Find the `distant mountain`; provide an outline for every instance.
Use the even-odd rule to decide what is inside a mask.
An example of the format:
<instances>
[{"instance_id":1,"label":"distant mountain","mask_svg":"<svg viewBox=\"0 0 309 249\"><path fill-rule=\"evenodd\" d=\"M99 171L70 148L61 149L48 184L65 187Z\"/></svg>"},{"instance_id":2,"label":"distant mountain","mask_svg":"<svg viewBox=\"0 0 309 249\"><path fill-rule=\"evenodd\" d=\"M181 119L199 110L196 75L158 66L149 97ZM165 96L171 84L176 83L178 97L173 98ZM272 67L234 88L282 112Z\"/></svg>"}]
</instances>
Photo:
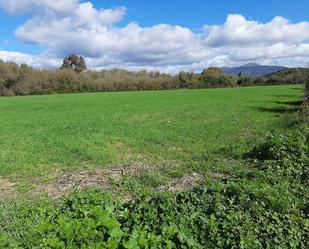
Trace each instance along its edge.
<instances>
[{"instance_id":1,"label":"distant mountain","mask_svg":"<svg viewBox=\"0 0 309 249\"><path fill-rule=\"evenodd\" d=\"M233 74L238 75L240 72L245 75L252 76L263 76L267 75L286 69L286 67L280 66L272 66L260 65L256 63L251 63L238 67L223 67L222 69L225 73L229 74Z\"/></svg>"}]
</instances>

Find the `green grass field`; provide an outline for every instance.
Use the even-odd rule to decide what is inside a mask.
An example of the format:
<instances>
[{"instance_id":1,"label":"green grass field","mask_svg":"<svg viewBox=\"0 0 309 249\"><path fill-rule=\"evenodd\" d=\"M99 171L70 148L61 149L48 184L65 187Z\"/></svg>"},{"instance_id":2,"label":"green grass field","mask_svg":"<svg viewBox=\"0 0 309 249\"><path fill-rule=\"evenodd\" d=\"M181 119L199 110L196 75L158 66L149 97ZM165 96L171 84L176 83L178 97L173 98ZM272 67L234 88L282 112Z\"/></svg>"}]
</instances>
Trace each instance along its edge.
<instances>
[{"instance_id":1,"label":"green grass field","mask_svg":"<svg viewBox=\"0 0 309 249\"><path fill-rule=\"evenodd\" d=\"M103 93L39 96L0 98L0 176L27 176L44 175L54 171L55 167L68 170L84 168L128 165L133 162L140 161L147 161L151 165L169 162L177 164L187 164L191 162L213 157L234 158L240 155L248 148L248 144L262 136L268 131L278 127L285 128L286 124L287 112L293 112L293 102L299 100L303 93L302 86L273 86L232 89L224 89L140 92Z\"/></svg>"},{"instance_id":2,"label":"green grass field","mask_svg":"<svg viewBox=\"0 0 309 249\"><path fill-rule=\"evenodd\" d=\"M303 87L294 85L229 89L192 90L59 95L0 98L0 248L188 248L308 248L308 157L309 126L301 119L297 119L299 106L303 97ZM265 136L273 130L273 135Z\"/></svg>"}]
</instances>

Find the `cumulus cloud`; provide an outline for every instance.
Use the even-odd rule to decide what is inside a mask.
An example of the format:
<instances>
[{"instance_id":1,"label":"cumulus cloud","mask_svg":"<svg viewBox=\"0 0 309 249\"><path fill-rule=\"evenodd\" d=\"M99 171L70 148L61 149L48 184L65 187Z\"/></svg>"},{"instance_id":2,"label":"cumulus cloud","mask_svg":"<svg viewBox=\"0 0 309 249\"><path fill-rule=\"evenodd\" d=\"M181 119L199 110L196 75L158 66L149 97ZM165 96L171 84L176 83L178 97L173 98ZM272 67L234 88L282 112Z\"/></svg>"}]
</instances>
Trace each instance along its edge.
<instances>
[{"instance_id":1,"label":"cumulus cloud","mask_svg":"<svg viewBox=\"0 0 309 249\"><path fill-rule=\"evenodd\" d=\"M4 60L5 61L10 61L14 62L18 64L27 64L37 68L52 68L59 67L61 60L58 58L51 57L51 56L46 54L36 55L32 55L24 53L9 51L0 50L0 59Z\"/></svg>"},{"instance_id":2,"label":"cumulus cloud","mask_svg":"<svg viewBox=\"0 0 309 249\"><path fill-rule=\"evenodd\" d=\"M18 14L26 12L30 12L34 13L35 12L50 11L54 11L59 13L63 13L68 12L73 10L78 6L79 0L8 0L0 0L0 7L1 7L9 13L12 14Z\"/></svg>"},{"instance_id":3,"label":"cumulus cloud","mask_svg":"<svg viewBox=\"0 0 309 249\"><path fill-rule=\"evenodd\" d=\"M100 10L95 9L91 3L87 2L78 5L78 7L68 15L62 16L57 15L57 13L50 13L43 16L38 15L29 20L18 28L15 32L16 37L25 42L45 45L49 48L63 50L63 46L69 47L80 44L84 46L83 42L88 42L87 46L92 47L96 45L89 42L99 34L103 35L113 24L121 20L126 10L124 7L114 9Z\"/></svg>"},{"instance_id":4,"label":"cumulus cloud","mask_svg":"<svg viewBox=\"0 0 309 249\"><path fill-rule=\"evenodd\" d=\"M248 21L242 15L236 14L228 15L226 22L220 26L205 26L204 29L207 35L205 41L208 46L231 46L258 45L271 44L283 42L289 43L291 44L300 43L309 39L309 22L302 22L294 24L290 23L290 21L282 17L278 16L271 21L265 24L254 21Z\"/></svg>"},{"instance_id":5,"label":"cumulus cloud","mask_svg":"<svg viewBox=\"0 0 309 249\"><path fill-rule=\"evenodd\" d=\"M55 58L48 66L58 63L59 59L71 53L84 55L89 66L96 69L117 67L121 67L138 70L143 68L168 72L176 72L180 70L200 70L209 66L225 66L238 65L252 61L270 64L281 64L290 66L305 65L309 52L309 22L292 23L283 17L276 17L268 23L262 23L252 20L248 20L240 14L230 14L223 25L205 25L203 31L199 33L193 31L188 28L176 25L160 24L150 27L142 27L136 23L130 23L123 27L119 27L118 23L122 20L127 11L125 7L121 7L110 9L98 9L90 2L83 2L76 0L18 0L4 1L0 0L0 5L10 13L31 12L33 16L14 31L18 39L27 43L38 44L46 48L44 54L35 56L7 53L5 59L27 60L32 64L44 67L44 59L48 54ZM4 58L3 51L0 58Z\"/></svg>"},{"instance_id":6,"label":"cumulus cloud","mask_svg":"<svg viewBox=\"0 0 309 249\"><path fill-rule=\"evenodd\" d=\"M206 47L213 48L219 48L221 52L228 55L231 61L239 62L246 61L267 61L275 63L279 63L288 59L290 62L295 59L295 66L300 60L295 58L297 58L303 57L304 62L309 55L309 22L292 23L288 20L282 17L276 17L268 23L260 23L256 21L247 20L242 16L238 14L228 15L226 22L220 26L205 26L204 28L205 32L204 41Z\"/></svg>"},{"instance_id":7,"label":"cumulus cloud","mask_svg":"<svg viewBox=\"0 0 309 249\"><path fill-rule=\"evenodd\" d=\"M36 15L18 28L15 32L16 37L24 42L38 44L45 46L50 54L54 54L61 57L70 53L78 53L90 58L97 58L100 60L91 60L103 63L101 66L115 63L136 66L154 66L186 64L190 64L202 59L211 54L204 49L203 43L196 34L189 29L184 27L161 24L146 28L142 28L136 23L131 23L124 27L120 28L115 26L123 17L126 11L124 7L112 9L104 9L98 10L89 2L78 4L77 8L68 15L60 16L56 13L50 13L44 16Z\"/></svg>"}]
</instances>

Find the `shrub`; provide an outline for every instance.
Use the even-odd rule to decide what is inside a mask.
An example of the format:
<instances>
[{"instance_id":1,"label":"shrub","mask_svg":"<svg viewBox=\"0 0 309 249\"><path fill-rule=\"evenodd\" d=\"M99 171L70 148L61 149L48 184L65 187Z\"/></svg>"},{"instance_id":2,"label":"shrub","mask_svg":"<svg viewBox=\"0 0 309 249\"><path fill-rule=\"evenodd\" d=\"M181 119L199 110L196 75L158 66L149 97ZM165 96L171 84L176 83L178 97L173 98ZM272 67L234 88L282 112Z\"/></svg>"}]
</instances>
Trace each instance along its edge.
<instances>
[{"instance_id":1,"label":"shrub","mask_svg":"<svg viewBox=\"0 0 309 249\"><path fill-rule=\"evenodd\" d=\"M269 135L263 143L253 148L253 150L246 154L246 157L256 161L258 168L268 172L266 174L275 174L275 176L281 174L281 177L289 178L291 182L296 181L300 181L305 185L309 176L309 169L308 167L309 163L308 132L306 136L301 132L296 132L291 134L273 134Z\"/></svg>"}]
</instances>

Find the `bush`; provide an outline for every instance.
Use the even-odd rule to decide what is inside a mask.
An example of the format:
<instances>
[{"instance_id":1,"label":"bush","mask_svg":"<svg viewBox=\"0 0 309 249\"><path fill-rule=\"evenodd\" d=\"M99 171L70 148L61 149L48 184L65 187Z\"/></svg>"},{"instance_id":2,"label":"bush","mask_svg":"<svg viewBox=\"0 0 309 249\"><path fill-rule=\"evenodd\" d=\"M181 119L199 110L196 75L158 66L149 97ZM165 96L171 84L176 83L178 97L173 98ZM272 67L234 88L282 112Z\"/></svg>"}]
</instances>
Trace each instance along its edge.
<instances>
[{"instance_id":1,"label":"bush","mask_svg":"<svg viewBox=\"0 0 309 249\"><path fill-rule=\"evenodd\" d=\"M292 182L299 181L306 185L308 184L307 181L309 177L309 146L308 148L309 141L308 132L296 132L291 134L273 134L269 135L263 143L255 147L254 147L252 151L246 154L246 157L257 162L257 167L262 170L267 171L267 174L275 174L275 176L281 175L281 177L288 178Z\"/></svg>"}]
</instances>

